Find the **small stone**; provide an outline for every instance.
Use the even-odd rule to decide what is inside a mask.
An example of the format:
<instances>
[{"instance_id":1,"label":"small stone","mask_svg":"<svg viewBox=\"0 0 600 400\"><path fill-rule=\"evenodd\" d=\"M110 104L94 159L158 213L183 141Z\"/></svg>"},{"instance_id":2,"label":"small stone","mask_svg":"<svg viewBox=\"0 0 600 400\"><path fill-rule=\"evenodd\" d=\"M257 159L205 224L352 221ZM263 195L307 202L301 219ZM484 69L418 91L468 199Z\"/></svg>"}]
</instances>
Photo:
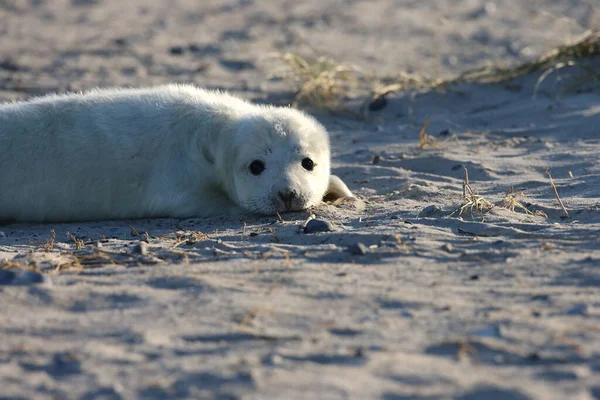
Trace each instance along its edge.
<instances>
[{"instance_id":1,"label":"small stone","mask_svg":"<svg viewBox=\"0 0 600 400\"><path fill-rule=\"evenodd\" d=\"M471 280L479 280L479 275L475 274L473 275L472 275L468 278Z\"/></svg>"},{"instance_id":2,"label":"small stone","mask_svg":"<svg viewBox=\"0 0 600 400\"><path fill-rule=\"evenodd\" d=\"M439 206L435 205L431 205L426 207L420 212L418 216L421 217L433 217L443 212L441 208Z\"/></svg>"},{"instance_id":3,"label":"small stone","mask_svg":"<svg viewBox=\"0 0 600 400\"><path fill-rule=\"evenodd\" d=\"M451 135L451 131L449 129L445 129L441 131L440 131L438 135L441 137L447 137Z\"/></svg>"},{"instance_id":4,"label":"small stone","mask_svg":"<svg viewBox=\"0 0 600 400\"><path fill-rule=\"evenodd\" d=\"M16 276L16 279L11 283L14 285L25 285L42 283L45 281L45 277L41 273L32 271L28 271L26 270Z\"/></svg>"},{"instance_id":5,"label":"small stone","mask_svg":"<svg viewBox=\"0 0 600 400\"><path fill-rule=\"evenodd\" d=\"M127 40L128 39L120 37L122 38L118 38L114 39L114 43L118 46L125 46L127 44Z\"/></svg>"},{"instance_id":6,"label":"small stone","mask_svg":"<svg viewBox=\"0 0 600 400\"><path fill-rule=\"evenodd\" d=\"M442 250L447 251L445 252L451 253L455 252L455 249L453 245L447 243L441 246Z\"/></svg>"},{"instance_id":7,"label":"small stone","mask_svg":"<svg viewBox=\"0 0 600 400\"><path fill-rule=\"evenodd\" d=\"M372 164L374 164L374 165L379 163L381 159L382 158L378 155L376 155L373 157Z\"/></svg>"},{"instance_id":8,"label":"small stone","mask_svg":"<svg viewBox=\"0 0 600 400\"><path fill-rule=\"evenodd\" d=\"M364 255L368 253L368 248L362 243L358 242L348 247L349 252L355 255Z\"/></svg>"},{"instance_id":9,"label":"small stone","mask_svg":"<svg viewBox=\"0 0 600 400\"><path fill-rule=\"evenodd\" d=\"M144 242L139 242L139 243L132 247L132 253L137 254L144 256L147 255L148 251L147 244Z\"/></svg>"},{"instance_id":10,"label":"small stone","mask_svg":"<svg viewBox=\"0 0 600 400\"><path fill-rule=\"evenodd\" d=\"M368 106L369 111L379 111L386 107L388 103L387 99L385 95L381 95L371 101Z\"/></svg>"},{"instance_id":11,"label":"small stone","mask_svg":"<svg viewBox=\"0 0 600 400\"><path fill-rule=\"evenodd\" d=\"M16 273L10 270L6 270L0 269L0 285L6 285L10 284L14 281L16 277Z\"/></svg>"},{"instance_id":12,"label":"small stone","mask_svg":"<svg viewBox=\"0 0 600 400\"><path fill-rule=\"evenodd\" d=\"M304 228L304 233L326 232L334 230L333 226L329 221L316 219L313 219L309 221L308 222Z\"/></svg>"},{"instance_id":13,"label":"small stone","mask_svg":"<svg viewBox=\"0 0 600 400\"><path fill-rule=\"evenodd\" d=\"M226 59L223 59L219 60L220 65L227 69L236 71L243 70L254 69L256 68L255 64L249 61L241 60Z\"/></svg>"},{"instance_id":14,"label":"small stone","mask_svg":"<svg viewBox=\"0 0 600 400\"><path fill-rule=\"evenodd\" d=\"M185 49L181 46L172 46L169 50L170 54L175 55L181 55L184 53Z\"/></svg>"}]
</instances>

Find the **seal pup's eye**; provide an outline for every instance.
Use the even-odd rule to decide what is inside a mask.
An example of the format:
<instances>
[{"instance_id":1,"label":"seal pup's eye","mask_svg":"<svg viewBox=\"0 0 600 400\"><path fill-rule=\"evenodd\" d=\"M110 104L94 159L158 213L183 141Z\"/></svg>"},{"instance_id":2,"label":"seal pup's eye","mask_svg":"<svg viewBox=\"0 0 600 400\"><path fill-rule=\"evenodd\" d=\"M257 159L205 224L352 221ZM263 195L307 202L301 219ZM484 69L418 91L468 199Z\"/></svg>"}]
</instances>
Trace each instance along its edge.
<instances>
[{"instance_id":1,"label":"seal pup's eye","mask_svg":"<svg viewBox=\"0 0 600 400\"><path fill-rule=\"evenodd\" d=\"M309 171L312 171L314 168L314 163L311 158L306 157L308 158L304 158L301 163L303 168Z\"/></svg>"},{"instance_id":2,"label":"seal pup's eye","mask_svg":"<svg viewBox=\"0 0 600 400\"><path fill-rule=\"evenodd\" d=\"M265 165L263 161L259 160L255 160L249 165L249 169L252 174L256 176L261 174L264 170L265 169Z\"/></svg>"}]
</instances>

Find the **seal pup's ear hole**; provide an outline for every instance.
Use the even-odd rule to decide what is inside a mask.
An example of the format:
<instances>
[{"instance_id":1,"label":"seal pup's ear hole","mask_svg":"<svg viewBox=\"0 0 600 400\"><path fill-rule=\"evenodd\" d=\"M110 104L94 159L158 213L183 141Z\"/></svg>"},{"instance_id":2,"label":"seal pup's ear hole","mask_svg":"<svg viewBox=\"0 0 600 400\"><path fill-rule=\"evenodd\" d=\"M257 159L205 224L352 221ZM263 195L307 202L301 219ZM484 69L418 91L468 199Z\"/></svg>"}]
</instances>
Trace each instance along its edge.
<instances>
[{"instance_id":1,"label":"seal pup's ear hole","mask_svg":"<svg viewBox=\"0 0 600 400\"><path fill-rule=\"evenodd\" d=\"M334 175L330 175L328 188L323 198L323 201L328 202L334 202L337 200L350 197L354 197L352 193L348 188L344 182L338 177Z\"/></svg>"}]
</instances>

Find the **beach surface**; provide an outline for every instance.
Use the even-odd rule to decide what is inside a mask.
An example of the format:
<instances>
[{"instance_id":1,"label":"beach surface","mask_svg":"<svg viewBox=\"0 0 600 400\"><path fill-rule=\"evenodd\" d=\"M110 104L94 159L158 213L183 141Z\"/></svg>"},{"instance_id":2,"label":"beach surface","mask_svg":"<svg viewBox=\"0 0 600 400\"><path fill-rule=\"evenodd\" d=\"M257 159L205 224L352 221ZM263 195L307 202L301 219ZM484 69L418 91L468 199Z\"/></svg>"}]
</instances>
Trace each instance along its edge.
<instances>
[{"instance_id":1,"label":"beach surface","mask_svg":"<svg viewBox=\"0 0 600 400\"><path fill-rule=\"evenodd\" d=\"M363 119L308 108L328 129L332 138L333 172L344 180L361 201L322 206L310 211L264 217L117 221L68 224L6 224L0 226L0 394L0 399L469 399L600 399L600 87L598 83L599 57L558 69L533 71L499 83L464 82L441 90L391 93ZM321 54L383 78L406 72L442 79L494 64L514 65L534 59L600 25L600 7L594 0L342 1L234 1L0 0L0 101L13 101L53 92L76 91L98 87L147 86L178 81L227 91L256 102L292 103L294 88L278 75L284 67L275 53ZM331 222L330 231L306 233L303 227L311 217Z\"/></svg>"}]
</instances>

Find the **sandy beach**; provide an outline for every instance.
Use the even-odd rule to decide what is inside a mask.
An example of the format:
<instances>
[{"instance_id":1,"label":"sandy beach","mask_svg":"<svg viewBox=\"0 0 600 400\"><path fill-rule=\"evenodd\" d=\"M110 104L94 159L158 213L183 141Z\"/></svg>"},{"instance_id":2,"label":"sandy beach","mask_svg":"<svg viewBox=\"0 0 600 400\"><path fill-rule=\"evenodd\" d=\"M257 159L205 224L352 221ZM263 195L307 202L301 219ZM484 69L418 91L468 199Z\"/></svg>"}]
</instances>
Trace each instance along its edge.
<instances>
[{"instance_id":1,"label":"sandy beach","mask_svg":"<svg viewBox=\"0 0 600 400\"><path fill-rule=\"evenodd\" d=\"M401 90L388 93L384 101L359 118L299 104L327 127L331 136L333 170L361 200L273 217L138 220L60 224L0 224L0 399L459 399L464 400L545 399L600 399L600 59L597 55L492 82L462 81L429 90ZM277 55L284 52L325 57L355 66L386 83L406 73L441 80L493 65L515 66L538 59L559 46L576 42L600 25L600 7L595 0L341 1L232 1L0 0L0 102L18 100L48 93L120 86L140 87L179 81L224 90L255 102L290 104L297 89L279 74L286 66ZM311 217L331 222L330 231L306 233L303 227ZM364 95L343 100L348 107L360 111Z\"/></svg>"}]
</instances>

